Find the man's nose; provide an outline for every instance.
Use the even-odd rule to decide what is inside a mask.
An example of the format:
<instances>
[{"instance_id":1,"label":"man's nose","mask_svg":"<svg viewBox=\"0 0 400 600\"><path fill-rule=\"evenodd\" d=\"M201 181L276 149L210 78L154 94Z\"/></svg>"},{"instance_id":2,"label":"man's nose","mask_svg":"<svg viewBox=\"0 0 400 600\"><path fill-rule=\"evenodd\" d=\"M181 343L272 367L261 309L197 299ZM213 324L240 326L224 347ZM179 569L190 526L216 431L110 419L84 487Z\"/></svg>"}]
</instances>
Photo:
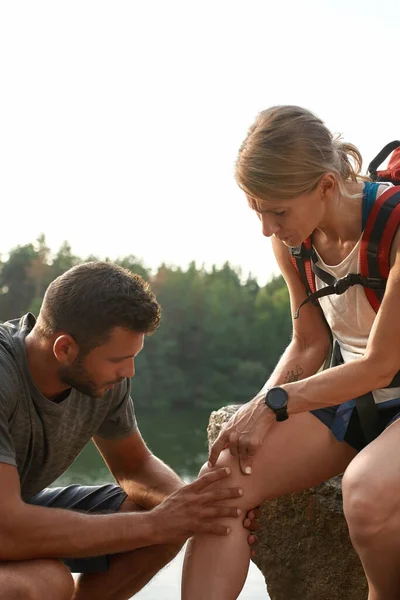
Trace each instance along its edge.
<instances>
[{"instance_id":1,"label":"man's nose","mask_svg":"<svg viewBox=\"0 0 400 600\"><path fill-rule=\"evenodd\" d=\"M124 364L124 368L119 371L118 376L122 378L131 378L134 376L135 372L134 360L133 359L129 361L128 360L125 366Z\"/></svg>"}]
</instances>

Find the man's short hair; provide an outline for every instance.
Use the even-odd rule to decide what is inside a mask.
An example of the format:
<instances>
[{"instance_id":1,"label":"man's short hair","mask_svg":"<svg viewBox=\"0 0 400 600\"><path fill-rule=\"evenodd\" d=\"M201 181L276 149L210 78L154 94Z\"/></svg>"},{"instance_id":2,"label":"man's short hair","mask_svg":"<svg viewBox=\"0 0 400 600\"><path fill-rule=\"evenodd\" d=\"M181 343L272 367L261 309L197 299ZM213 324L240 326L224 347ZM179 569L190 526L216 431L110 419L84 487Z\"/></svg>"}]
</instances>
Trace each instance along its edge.
<instances>
[{"instance_id":1,"label":"man's short hair","mask_svg":"<svg viewBox=\"0 0 400 600\"><path fill-rule=\"evenodd\" d=\"M46 290L36 327L41 336L49 337L58 332L63 332L72 336L80 347L80 351L84 353L107 341L113 328L120 327L139 333L149 334L159 326L161 309L149 285L141 276L110 262L86 262L73 267L53 281Z\"/></svg>"}]
</instances>

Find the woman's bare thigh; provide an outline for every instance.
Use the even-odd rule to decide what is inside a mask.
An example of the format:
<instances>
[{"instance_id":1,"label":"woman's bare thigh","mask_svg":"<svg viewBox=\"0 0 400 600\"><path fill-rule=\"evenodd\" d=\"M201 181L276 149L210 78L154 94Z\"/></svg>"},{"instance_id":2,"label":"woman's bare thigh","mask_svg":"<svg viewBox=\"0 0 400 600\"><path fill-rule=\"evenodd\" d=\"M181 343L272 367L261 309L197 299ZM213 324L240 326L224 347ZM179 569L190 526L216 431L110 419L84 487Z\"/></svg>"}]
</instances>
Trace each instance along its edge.
<instances>
[{"instance_id":1,"label":"woman's bare thigh","mask_svg":"<svg viewBox=\"0 0 400 600\"><path fill-rule=\"evenodd\" d=\"M240 472L238 459L230 454L228 450L224 450L218 459L217 466L228 466L233 470L234 485L239 485L246 491L243 500L245 505L254 506L265 500L271 499L285 494L297 492L307 489L343 472L358 452L345 442L338 442L328 427L309 412L292 415L288 420L274 424L268 431L262 446L252 460L252 475L244 475Z\"/></svg>"}]
</instances>

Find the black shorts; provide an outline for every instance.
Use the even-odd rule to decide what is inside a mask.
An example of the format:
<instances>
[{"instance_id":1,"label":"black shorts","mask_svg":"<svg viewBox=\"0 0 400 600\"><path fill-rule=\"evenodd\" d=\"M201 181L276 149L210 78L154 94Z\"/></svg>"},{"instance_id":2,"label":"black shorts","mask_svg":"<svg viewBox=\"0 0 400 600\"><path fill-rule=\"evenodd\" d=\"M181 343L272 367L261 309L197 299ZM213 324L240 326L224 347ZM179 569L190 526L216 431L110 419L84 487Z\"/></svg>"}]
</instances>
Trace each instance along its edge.
<instances>
[{"instance_id":1,"label":"black shorts","mask_svg":"<svg viewBox=\"0 0 400 600\"><path fill-rule=\"evenodd\" d=\"M355 402L353 400L342 404L310 411L314 415L328 427L339 441L344 441L360 452L368 443L364 436ZM378 405L379 418L382 431L399 418L400 418L400 408L398 400L385 402L385 406Z\"/></svg>"},{"instance_id":2,"label":"black shorts","mask_svg":"<svg viewBox=\"0 0 400 600\"><path fill-rule=\"evenodd\" d=\"M61 487L47 488L37 494L28 500L28 503L49 508L57 508L73 510L95 514L104 513L116 513L127 496L125 492L118 486L114 484L107 484L99 486L89 486L71 485L63 488ZM62 558L63 561L73 573L82 573L99 572L107 570L109 566L109 555L104 555L86 558Z\"/></svg>"}]
</instances>

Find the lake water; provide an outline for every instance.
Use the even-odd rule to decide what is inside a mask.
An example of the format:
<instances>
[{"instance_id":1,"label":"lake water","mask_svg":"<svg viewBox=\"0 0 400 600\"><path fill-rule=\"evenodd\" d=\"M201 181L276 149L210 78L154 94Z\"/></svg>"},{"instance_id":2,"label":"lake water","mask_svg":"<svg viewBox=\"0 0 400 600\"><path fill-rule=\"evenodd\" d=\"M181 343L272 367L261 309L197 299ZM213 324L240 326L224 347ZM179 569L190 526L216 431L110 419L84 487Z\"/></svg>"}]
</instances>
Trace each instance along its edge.
<instances>
[{"instance_id":1,"label":"lake water","mask_svg":"<svg viewBox=\"0 0 400 600\"><path fill-rule=\"evenodd\" d=\"M147 444L154 453L172 467L181 477L187 481L194 479L207 456L206 432L210 411L187 411L167 412L155 411L149 412L136 407L140 430ZM83 483L87 485L107 482L112 480L107 469L93 444L89 444L65 474L55 484ZM140 592L134 597L139 600L176 600L180 598L180 585L183 556L183 551ZM268 600L264 578L256 566L251 563L247 580L243 590L239 597L240 600Z\"/></svg>"}]
</instances>

